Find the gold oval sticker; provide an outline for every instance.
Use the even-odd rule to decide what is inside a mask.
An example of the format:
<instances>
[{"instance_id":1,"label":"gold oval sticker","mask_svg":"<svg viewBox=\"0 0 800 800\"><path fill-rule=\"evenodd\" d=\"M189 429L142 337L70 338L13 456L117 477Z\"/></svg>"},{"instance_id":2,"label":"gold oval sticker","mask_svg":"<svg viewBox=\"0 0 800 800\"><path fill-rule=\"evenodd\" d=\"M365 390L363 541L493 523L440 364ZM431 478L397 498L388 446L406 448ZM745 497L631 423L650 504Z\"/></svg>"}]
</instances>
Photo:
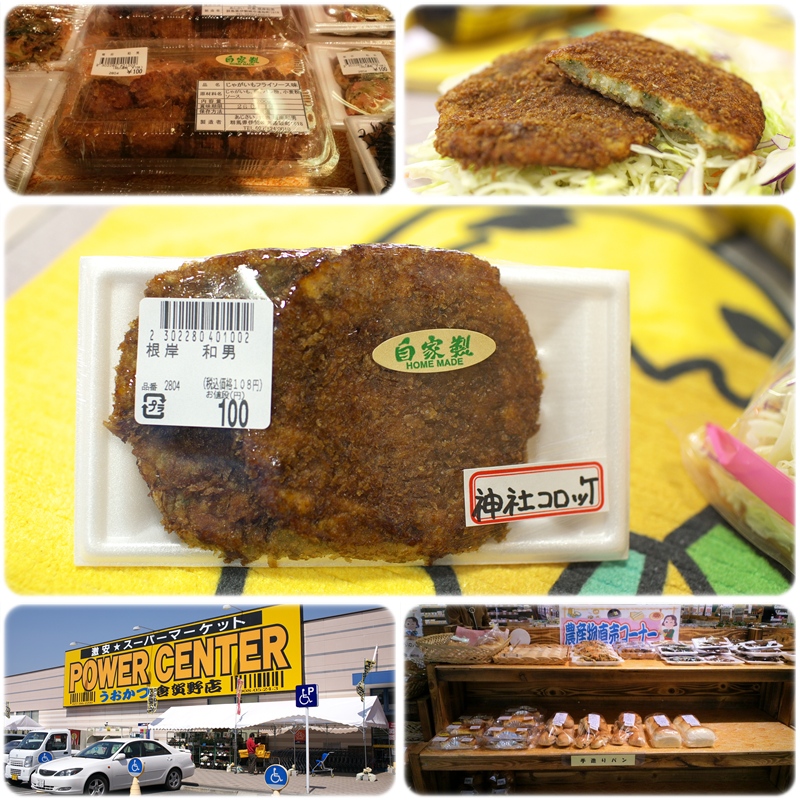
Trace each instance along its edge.
<instances>
[{"instance_id":1,"label":"gold oval sticker","mask_svg":"<svg viewBox=\"0 0 800 800\"><path fill-rule=\"evenodd\" d=\"M461 369L477 364L491 356L496 348L496 342L491 338L478 332L461 329L447 328L449 329L428 329L401 334L385 341L374 349L372 355L375 362L384 367L395 371L420 373L439 372Z\"/></svg>"},{"instance_id":2,"label":"gold oval sticker","mask_svg":"<svg viewBox=\"0 0 800 800\"><path fill-rule=\"evenodd\" d=\"M256 67L265 66L271 62L269 58L252 54L225 54L216 57L216 61L226 66L235 67Z\"/></svg>"}]
</instances>

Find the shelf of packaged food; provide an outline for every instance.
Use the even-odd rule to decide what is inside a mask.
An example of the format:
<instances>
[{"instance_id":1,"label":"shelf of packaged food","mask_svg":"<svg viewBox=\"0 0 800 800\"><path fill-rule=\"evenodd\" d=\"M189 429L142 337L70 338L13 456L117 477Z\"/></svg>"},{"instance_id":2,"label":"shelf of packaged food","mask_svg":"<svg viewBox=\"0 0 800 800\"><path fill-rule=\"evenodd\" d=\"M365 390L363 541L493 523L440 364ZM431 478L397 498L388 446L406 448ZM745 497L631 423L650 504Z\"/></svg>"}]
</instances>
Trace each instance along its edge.
<instances>
[{"instance_id":1,"label":"shelf of packaged food","mask_svg":"<svg viewBox=\"0 0 800 800\"><path fill-rule=\"evenodd\" d=\"M576 720L585 713L599 713L612 722L620 712L695 714L718 735L714 748L662 748L608 747L595 751L572 748L535 748L524 751L465 750L453 751L436 750L427 742L413 745L407 750L408 764L414 788L422 792L455 790L447 776L459 772L505 770L520 773L528 783L547 783L547 775L559 774L562 786L578 787L592 769L602 768L607 788L629 791L631 782L648 770L660 783L685 780L680 770L691 767L693 779L706 791L716 779L730 787L764 785L773 792L789 786L794 764L794 666L786 664L674 666L655 659L629 660L613 666L543 665L518 666L433 664L426 667L435 729L440 731L463 714L494 713L511 705L524 704L537 707L546 715L565 710ZM634 756L633 765L576 763L574 758L594 755L612 757L622 755Z\"/></svg>"}]
</instances>

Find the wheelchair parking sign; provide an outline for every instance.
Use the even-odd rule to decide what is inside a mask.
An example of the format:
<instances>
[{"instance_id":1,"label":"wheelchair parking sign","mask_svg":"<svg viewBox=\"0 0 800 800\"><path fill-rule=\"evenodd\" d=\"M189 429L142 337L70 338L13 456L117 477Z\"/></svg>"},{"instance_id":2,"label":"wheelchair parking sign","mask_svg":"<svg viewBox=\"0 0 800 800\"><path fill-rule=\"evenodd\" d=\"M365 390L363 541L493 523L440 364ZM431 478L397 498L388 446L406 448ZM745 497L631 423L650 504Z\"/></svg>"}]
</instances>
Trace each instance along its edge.
<instances>
[{"instance_id":1,"label":"wheelchair parking sign","mask_svg":"<svg viewBox=\"0 0 800 800\"><path fill-rule=\"evenodd\" d=\"M288 772L286 768L278 764L273 764L268 767L264 774L266 786L275 790L281 790L288 784Z\"/></svg>"},{"instance_id":2,"label":"wheelchair parking sign","mask_svg":"<svg viewBox=\"0 0 800 800\"><path fill-rule=\"evenodd\" d=\"M296 685L296 706L300 708L318 707L318 686L315 684L307 685Z\"/></svg>"},{"instance_id":3,"label":"wheelchair parking sign","mask_svg":"<svg viewBox=\"0 0 800 800\"><path fill-rule=\"evenodd\" d=\"M128 759L127 771L134 777L141 775L143 773L144 769L143 763L141 759L136 757Z\"/></svg>"},{"instance_id":4,"label":"wheelchair parking sign","mask_svg":"<svg viewBox=\"0 0 800 800\"><path fill-rule=\"evenodd\" d=\"M46 751L39 754L37 761L42 764L47 763L54 759L53 755L49 752Z\"/></svg>"}]
</instances>

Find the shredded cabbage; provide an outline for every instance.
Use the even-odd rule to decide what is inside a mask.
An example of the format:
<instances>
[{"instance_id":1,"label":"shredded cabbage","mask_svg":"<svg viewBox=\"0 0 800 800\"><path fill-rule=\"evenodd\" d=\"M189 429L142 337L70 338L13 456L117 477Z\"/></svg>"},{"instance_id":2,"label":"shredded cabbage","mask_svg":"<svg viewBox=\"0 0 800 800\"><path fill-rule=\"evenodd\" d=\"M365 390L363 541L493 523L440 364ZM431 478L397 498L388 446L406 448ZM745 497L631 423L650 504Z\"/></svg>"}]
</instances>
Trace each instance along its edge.
<instances>
[{"instance_id":1,"label":"shredded cabbage","mask_svg":"<svg viewBox=\"0 0 800 800\"><path fill-rule=\"evenodd\" d=\"M755 70L768 59L753 60L753 48L760 53L764 47L758 43L746 42L703 26L682 24L677 17L662 29L653 28L646 34L688 50L698 57L716 64L748 80L761 97L766 119L764 138L754 153L739 159L719 151L710 152L701 146L661 128L650 146L632 145L632 156L605 168L594 170L535 166L520 168L503 166L466 169L450 158L441 156L433 146L435 131L424 142L409 148L406 178L412 190L421 194L454 196L463 195L530 195L543 196L563 194L634 196L773 195L784 192L793 177L795 162L795 136L792 98L785 71L776 66ZM448 80L447 87L459 81Z\"/></svg>"}]
</instances>

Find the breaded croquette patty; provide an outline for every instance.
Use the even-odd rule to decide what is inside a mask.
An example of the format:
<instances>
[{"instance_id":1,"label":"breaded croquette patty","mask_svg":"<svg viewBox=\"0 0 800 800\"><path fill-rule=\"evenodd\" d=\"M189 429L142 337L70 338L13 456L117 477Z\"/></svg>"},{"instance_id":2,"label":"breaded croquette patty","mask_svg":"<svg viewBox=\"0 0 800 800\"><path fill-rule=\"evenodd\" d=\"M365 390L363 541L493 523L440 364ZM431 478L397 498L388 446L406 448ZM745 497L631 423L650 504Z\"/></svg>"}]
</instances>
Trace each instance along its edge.
<instances>
[{"instance_id":1,"label":"breaded croquette patty","mask_svg":"<svg viewBox=\"0 0 800 800\"><path fill-rule=\"evenodd\" d=\"M537 431L543 377L525 316L500 281L498 269L467 253L407 246L357 245L340 251L313 249L304 251L252 250L186 263L179 269L157 275L147 284L146 297L271 298L275 307L271 423L266 429L238 429L139 424L134 416L139 321L134 319L121 344L109 430L130 446L165 528L190 545L218 551L226 560L341 558L392 562L425 561L475 549L508 533L505 523L466 527L462 470L487 465L519 464L527 459L527 442ZM386 369L371 358L374 348L395 336L448 328L483 333L494 340L497 349L485 361L462 369L424 374Z\"/></svg>"},{"instance_id":2,"label":"breaded croquette patty","mask_svg":"<svg viewBox=\"0 0 800 800\"><path fill-rule=\"evenodd\" d=\"M634 109L643 111L665 129L684 132L707 148L722 148L739 157L749 154L758 145L764 129L765 118L759 95L747 82L735 75L668 45L635 33L615 30L600 32L559 47L548 55L547 59L578 85L588 88Z\"/></svg>"},{"instance_id":3,"label":"breaded croquette patty","mask_svg":"<svg viewBox=\"0 0 800 800\"><path fill-rule=\"evenodd\" d=\"M464 167L508 166L523 167L536 165L596 169L624 159L630 154L632 144L643 144L652 140L658 131L648 120L628 108L574 84L544 58L560 43L549 41L498 58L483 71L466 79L444 94L437 102L439 119L434 146L441 155L453 158Z\"/></svg>"}]
</instances>

